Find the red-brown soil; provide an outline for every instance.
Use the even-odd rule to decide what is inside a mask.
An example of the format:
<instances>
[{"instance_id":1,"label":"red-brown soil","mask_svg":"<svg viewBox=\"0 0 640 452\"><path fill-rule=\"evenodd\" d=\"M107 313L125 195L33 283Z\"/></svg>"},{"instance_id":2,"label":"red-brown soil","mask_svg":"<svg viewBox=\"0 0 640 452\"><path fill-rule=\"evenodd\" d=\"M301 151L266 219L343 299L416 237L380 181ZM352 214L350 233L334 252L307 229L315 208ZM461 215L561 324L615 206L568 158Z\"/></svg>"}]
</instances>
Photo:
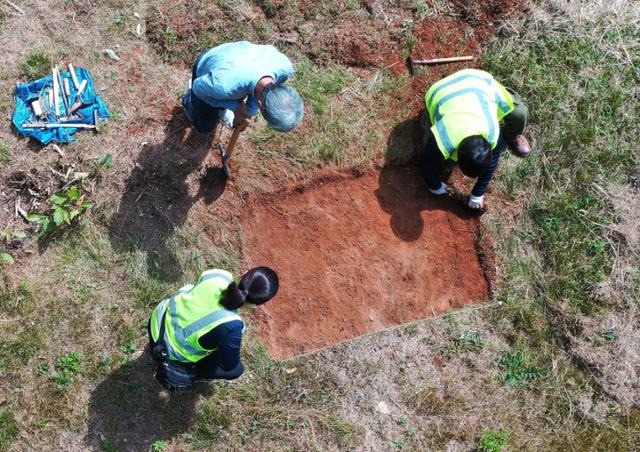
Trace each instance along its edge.
<instances>
[{"instance_id":1,"label":"red-brown soil","mask_svg":"<svg viewBox=\"0 0 640 452\"><path fill-rule=\"evenodd\" d=\"M331 345L362 334L457 309L467 304L486 299L489 288L482 262L478 256L477 238L481 232L477 218L451 198L438 198L428 195L420 174L412 167L395 167L369 172L363 175L326 179L251 203L253 207L243 218L244 256L249 266L270 265L280 274L281 290L276 299L254 310L257 330L273 357L279 359Z\"/></svg>"}]
</instances>

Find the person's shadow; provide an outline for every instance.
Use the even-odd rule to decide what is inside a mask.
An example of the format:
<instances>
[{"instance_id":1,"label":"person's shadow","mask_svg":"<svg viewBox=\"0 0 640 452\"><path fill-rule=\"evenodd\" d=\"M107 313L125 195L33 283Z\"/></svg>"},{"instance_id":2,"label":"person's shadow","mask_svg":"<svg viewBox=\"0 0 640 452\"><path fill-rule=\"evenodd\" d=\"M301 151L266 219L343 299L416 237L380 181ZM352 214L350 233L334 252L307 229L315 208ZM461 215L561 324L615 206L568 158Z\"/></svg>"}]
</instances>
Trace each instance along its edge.
<instances>
[{"instance_id":1,"label":"person's shadow","mask_svg":"<svg viewBox=\"0 0 640 452\"><path fill-rule=\"evenodd\" d=\"M88 428L84 441L88 449L98 450L148 451L156 440L168 440L181 433L188 431L192 426L195 414L195 406L199 398L211 395L211 383L196 383L191 390L180 392L168 392L154 379L154 371L156 364L152 359L147 348L137 359L122 365L97 386L90 396L88 414Z\"/></svg>"},{"instance_id":2,"label":"person's shadow","mask_svg":"<svg viewBox=\"0 0 640 452\"><path fill-rule=\"evenodd\" d=\"M385 163L379 174L379 188L374 192L382 209L391 216L390 221L390 226L395 235L403 241L416 241L423 232L424 222L420 213L425 210L444 210L449 211L462 218L471 218L475 213L464 206L460 197L447 195L437 196L431 194L426 185L419 166L421 164L419 156L424 146L423 132L425 126L421 126L424 111L417 116L406 120L396 125L389 136L385 156ZM453 167L437 169L444 182L450 178Z\"/></svg>"},{"instance_id":3,"label":"person's shadow","mask_svg":"<svg viewBox=\"0 0 640 452\"><path fill-rule=\"evenodd\" d=\"M190 125L180 106L175 106L164 131L164 141L144 146L127 180L117 213L110 219L109 226L112 242L119 249L127 250L138 249L145 253L151 276L162 281L173 282L179 279L181 271L178 260L166 243L173 231L183 225L193 204L201 198L207 203L215 202L223 193L226 186L226 178L220 167L201 168L202 164L211 152L214 133L203 135L196 132Z\"/></svg>"}]
</instances>

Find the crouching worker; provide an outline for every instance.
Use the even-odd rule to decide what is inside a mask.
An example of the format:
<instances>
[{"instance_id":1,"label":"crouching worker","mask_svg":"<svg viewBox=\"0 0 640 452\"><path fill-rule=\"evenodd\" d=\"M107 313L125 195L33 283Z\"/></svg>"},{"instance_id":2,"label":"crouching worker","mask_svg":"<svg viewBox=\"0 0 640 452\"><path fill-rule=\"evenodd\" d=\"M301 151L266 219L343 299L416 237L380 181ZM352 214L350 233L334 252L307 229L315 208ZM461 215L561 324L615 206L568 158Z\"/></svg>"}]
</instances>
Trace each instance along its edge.
<instances>
[{"instance_id":1,"label":"crouching worker","mask_svg":"<svg viewBox=\"0 0 640 452\"><path fill-rule=\"evenodd\" d=\"M484 195L500 158L500 153L506 144L515 155L526 158L530 153L530 147L527 140L522 134L526 124L528 113L527 109L516 94L496 81L491 74L480 70L466 69L457 72L437 82L431 86L425 96L425 101L429 123L425 129L425 147L421 160L421 167L430 192L436 195L447 194L447 186L440 176L438 169L446 166L448 162L457 162L462 173L477 180L466 203L470 209L482 209L484 205Z\"/></svg>"},{"instance_id":2,"label":"crouching worker","mask_svg":"<svg viewBox=\"0 0 640 452\"><path fill-rule=\"evenodd\" d=\"M257 45L244 40L220 45L198 55L193 67L192 76L182 100L183 106L187 116L199 132L206 133L213 131L219 121L231 128L241 127L260 110L270 127L277 131L288 132L297 127L303 116L303 102L299 94L284 82L293 74L293 67L290 60L271 45Z\"/></svg>"},{"instance_id":3,"label":"crouching worker","mask_svg":"<svg viewBox=\"0 0 640 452\"><path fill-rule=\"evenodd\" d=\"M243 374L244 368L240 360L240 349L244 325L236 310L246 302L258 305L268 301L276 295L279 285L277 273L266 267L258 267L250 270L241 277L238 283L234 282L231 274L223 270L206 270L194 285L187 285L159 304L152 313L148 326L152 356L159 364L156 371L157 380L169 390L186 390L198 379L234 379Z\"/></svg>"}]
</instances>

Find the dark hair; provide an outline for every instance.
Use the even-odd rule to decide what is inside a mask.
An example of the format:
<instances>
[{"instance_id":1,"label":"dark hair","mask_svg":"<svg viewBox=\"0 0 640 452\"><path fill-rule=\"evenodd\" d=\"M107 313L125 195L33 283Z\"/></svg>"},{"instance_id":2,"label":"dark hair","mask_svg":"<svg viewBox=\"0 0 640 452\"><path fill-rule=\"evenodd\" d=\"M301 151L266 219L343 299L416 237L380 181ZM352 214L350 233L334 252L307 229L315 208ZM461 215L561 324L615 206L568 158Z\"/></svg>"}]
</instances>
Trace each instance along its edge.
<instances>
[{"instance_id":1,"label":"dark hair","mask_svg":"<svg viewBox=\"0 0 640 452\"><path fill-rule=\"evenodd\" d=\"M275 271L267 267L257 267L250 270L243 275L238 283L233 282L223 291L221 301L222 305L229 309L237 309L246 302L259 305L265 303L275 296L279 287L279 280Z\"/></svg>"},{"instance_id":2,"label":"dark hair","mask_svg":"<svg viewBox=\"0 0 640 452\"><path fill-rule=\"evenodd\" d=\"M476 178L486 171L491 161L493 154L490 144L486 139L478 135L474 135L466 138L461 142L458 148L458 158L460 169L465 176Z\"/></svg>"}]
</instances>

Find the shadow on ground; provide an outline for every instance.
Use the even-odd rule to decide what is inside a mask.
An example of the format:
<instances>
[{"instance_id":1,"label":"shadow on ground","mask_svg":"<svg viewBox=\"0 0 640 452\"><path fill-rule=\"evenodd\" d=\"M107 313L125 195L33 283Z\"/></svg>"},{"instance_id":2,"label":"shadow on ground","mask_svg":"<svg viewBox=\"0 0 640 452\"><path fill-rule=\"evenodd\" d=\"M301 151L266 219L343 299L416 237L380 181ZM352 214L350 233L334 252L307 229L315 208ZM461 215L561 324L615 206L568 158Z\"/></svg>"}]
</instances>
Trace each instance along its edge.
<instances>
[{"instance_id":1,"label":"shadow on ground","mask_svg":"<svg viewBox=\"0 0 640 452\"><path fill-rule=\"evenodd\" d=\"M382 210L391 215L390 226L395 235L403 241L414 241L421 237L424 226L424 222L420 212L440 210L447 211L463 219L469 219L478 215L466 207L460 195L433 196L429 192L421 172L419 158L423 144L423 130L420 125L423 120L424 111L417 116L406 120L398 124L389 135L385 157L385 165L379 173L379 188L374 192ZM445 182L451 177L453 166L446 166L437 170Z\"/></svg>"},{"instance_id":2,"label":"shadow on ground","mask_svg":"<svg viewBox=\"0 0 640 452\"><path fill-rule=\"evenodd\" d=\"M164 141L146 146L141 150L135 166L126 182L125 190L117 212L110 222L110 229L112 241L117 248L126 250L139 249L146 253L150 270L161 269L154 277L163 281L172 282L178 279L181 272L178 261L167 244L167 240L175 229L183 225L193 204L201 199L207 203L215 202L223 193L226 186L226 179L220 168L200 168L211 151L214 134L202 135L191 129L181 107L175 106L165 128ZM191 185L195 180L198 185L197 193ZM198 176L192 176L195 171L199 172Z\"/></svg>"},{"instance_id":3,"label":"shadow on ground","mask_svg":"<svg viewBox=\"0 0 640 452\"><path fill-rule=\"evenodd\" d=\"M155 363L146 349L140 357L126 365L121 366L98 385L91 395L89 402L88 421L88 429L84 443L93 450L149 451L155 440L168 440L190 429L193 422L196 404L199 398L210 395L211 388L209 383L197 383L191 391L171 393L163 389L154 377Z\"/></svg>"}]
</instances>

